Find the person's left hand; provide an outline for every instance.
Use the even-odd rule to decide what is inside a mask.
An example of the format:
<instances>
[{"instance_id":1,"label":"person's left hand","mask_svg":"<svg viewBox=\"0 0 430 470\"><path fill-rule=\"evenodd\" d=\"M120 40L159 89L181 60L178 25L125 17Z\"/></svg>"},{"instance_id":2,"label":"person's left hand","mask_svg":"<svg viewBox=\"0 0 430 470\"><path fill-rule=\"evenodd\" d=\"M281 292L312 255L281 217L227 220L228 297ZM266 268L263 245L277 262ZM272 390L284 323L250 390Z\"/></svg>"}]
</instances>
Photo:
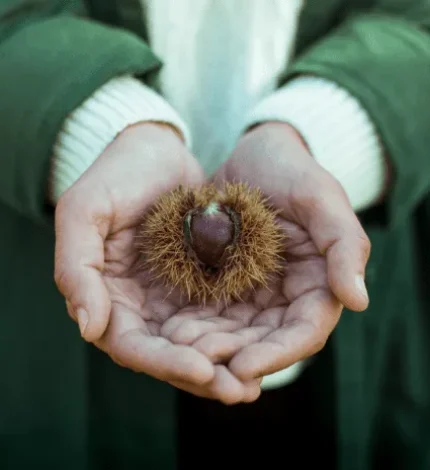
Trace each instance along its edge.
<instances>
[{"instance_id":1,"label":"person's left hand","mask_svg":"<svg viewBox=\"0 0 430 470\"><path fill-rule=\"evenodd\" d=\"M173 342L192 345L216 363L228 364L229 368L240 380L245 381L265 376L283 369L318 352L323 347L338 321L344 306L354 311L362 311L367 308L368 298L364 280L365 267L370 253L370 243L350 205L346 194L338 182L316 162L296 132L286 124L269 123L257 127L242 138L228 162L221 167L215 177L216 182L244 182L260 187L275 207L281 210L279 221L287 235L284 277L269 289L260 289L246 298L244 303L238 303L212 315L202 310L189 315L185 322L181 316L173 317L165 326L165 331ZM198 326L202 315L214 325L205 335Z\"/></svg>"}]
</instances>

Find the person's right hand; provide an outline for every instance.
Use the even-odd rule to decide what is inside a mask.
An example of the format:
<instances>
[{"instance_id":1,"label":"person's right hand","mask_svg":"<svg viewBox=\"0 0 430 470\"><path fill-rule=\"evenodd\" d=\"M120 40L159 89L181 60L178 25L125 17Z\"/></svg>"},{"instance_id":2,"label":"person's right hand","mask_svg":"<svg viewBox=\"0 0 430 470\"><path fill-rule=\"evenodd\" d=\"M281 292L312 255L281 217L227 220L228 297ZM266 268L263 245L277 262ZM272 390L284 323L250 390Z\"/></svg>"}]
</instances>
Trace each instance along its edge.
<instances>
[{"instance_id":1,"label":"person's right hand","mask_svg":"<svg viewBox=\"0 0 430 470\"><path fill-rule=\"evenodd\" d=\"M70 316L78 322L83 338L106 352L117 363L134 371L145 373L197 395L230 403L254 401L260 393L259 380L255 379L242 383L223 365L215 365L204 355L190 345L176 344L170 339L170 332L164 334L163 324L174 315L185 317L195 310L200 318L193 335L203 334L216 325L205 321L205 312L199 306L194 307L178 300L164 288L149 285L146 274L139 269L139 254L134 243L137 229L143 215L159 195L179 185L196 186L204 183L204 175L196 160L187 150L172 128L162 125L146 123L126 128L71 188L64 193L56 207L56 239L55 280L60 292L64 295ZM206 317L214 316L209 307Z\"/></svg>"}]
</instances>

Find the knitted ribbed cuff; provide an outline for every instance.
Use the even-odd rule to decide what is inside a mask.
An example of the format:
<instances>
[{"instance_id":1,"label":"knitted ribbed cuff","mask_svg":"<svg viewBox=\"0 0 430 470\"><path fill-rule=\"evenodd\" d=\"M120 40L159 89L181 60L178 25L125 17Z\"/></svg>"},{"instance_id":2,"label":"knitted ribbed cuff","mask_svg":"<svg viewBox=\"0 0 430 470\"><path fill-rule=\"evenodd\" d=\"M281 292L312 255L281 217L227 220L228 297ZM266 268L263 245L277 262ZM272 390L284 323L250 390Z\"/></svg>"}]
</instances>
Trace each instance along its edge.
<instances>
[{"instance_id":1,"label":"knitted ribbed cuff","mask_svg":"<svg viewBox=\"0 0 430 470\"><path fill-rule=\"evenodd\" d=\"M54 149L51 188L51 198L54 205L63 193L84 173L119 133L129 126L141 122L160 122L169 124L176 128L182 135L187 146L191 146L191 139L187 127L177 113L162 97L138 80L131 76L123 76L111 80L98 90L68 117L57 139Z\"/></svg>"},{"instance_id":2,"label":"knitted ribbed cuff","mask_svg":"<svg viewBox=\"0 0 430 470\"><path fill-rule=\"evenodd\" d=\"M357 212L372 206L381 196L384 190L386 175L386 168L383 151L374 125L358 101L345 90L332 82L318 77L303 76L294 79L258 104L247 118L244 128L267 121L280 121L289 123L299 132L310 149L315 159L342 184L349 198L353 209Z\"/></svg>"}]
</instances>

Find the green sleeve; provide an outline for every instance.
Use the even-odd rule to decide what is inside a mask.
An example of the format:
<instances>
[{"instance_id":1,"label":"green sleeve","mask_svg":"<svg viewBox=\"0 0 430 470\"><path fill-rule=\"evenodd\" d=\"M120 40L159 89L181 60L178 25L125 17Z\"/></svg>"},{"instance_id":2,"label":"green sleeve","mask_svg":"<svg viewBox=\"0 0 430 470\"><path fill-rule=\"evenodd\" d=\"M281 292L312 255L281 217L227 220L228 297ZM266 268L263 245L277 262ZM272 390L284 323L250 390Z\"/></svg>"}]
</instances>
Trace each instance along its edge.
<instances>
[{"instance_id":1,"label":"green sleeve","mask_svg":"<svg viewBox=\"0 0 430 470\"><path fill-rule=\"evenodd\" d=\"M159 67L159 61L141 39L123 30L103 25L76 15L70 5L79 3L73 0L27 2L9 1L7 9L0 6L0 124L1 128L0 151L0 202L8 205L26 216L43 221L47 209L46 200L51 157L54 143L64 121L70 113L103 84L117 75L130 73L140 76ZM19 7L28 3L29 9ZM48 5L52 7L43 9L40 5Z\"/></svg>"},{"instance_id":2,"label":"green sleeve","mask_svg":"<svg viewBox=\"0 0 430 470\"><path fill-rule=\"evenodd\" d=\"M382 6L376 13L357 15L348 19L335 31L299 56L285 76L285 81L298 74L309 74L323 77L337 83L359 100L375 124L393 169L393 180L385 204L389 225L401 223L414 209L430 190L430 36L426 27L430 22L430 3L410 0L391 1L392 5L412 5L410 17L400 7L395 11L384 12Z\"/></svg>"}]
</instances>

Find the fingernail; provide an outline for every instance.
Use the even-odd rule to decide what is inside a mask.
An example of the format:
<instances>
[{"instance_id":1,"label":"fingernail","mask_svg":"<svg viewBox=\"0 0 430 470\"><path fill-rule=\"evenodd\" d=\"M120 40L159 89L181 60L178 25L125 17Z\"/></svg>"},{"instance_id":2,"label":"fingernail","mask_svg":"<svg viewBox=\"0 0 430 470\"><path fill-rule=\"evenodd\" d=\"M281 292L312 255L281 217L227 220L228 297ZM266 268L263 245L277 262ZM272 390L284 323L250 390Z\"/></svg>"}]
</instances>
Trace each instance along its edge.
<instances>
[{"instance_id":1,"label":"fingernail","mask_svg":"<svg viewBox=\"0 0 430 470\"><path fill-rule=\"evenodd\" d=\"M77 318L81 335L83 338L85 333L85 332L88 322L88 316L87 312L83 309L78 309L77 312Z\"/></svg>"},{"instance_id":2,"label":"fingernail","mask_svg":"<svg viewBox=\"0 0 430 470\"><path fill-rule=\"evenodd\" d=\"M364 297L368 300L368 296L367 289L365 283L364 277L361 275L357 275L356 278L356 285L358 289Z\"/></svg>"}]
</instances>

